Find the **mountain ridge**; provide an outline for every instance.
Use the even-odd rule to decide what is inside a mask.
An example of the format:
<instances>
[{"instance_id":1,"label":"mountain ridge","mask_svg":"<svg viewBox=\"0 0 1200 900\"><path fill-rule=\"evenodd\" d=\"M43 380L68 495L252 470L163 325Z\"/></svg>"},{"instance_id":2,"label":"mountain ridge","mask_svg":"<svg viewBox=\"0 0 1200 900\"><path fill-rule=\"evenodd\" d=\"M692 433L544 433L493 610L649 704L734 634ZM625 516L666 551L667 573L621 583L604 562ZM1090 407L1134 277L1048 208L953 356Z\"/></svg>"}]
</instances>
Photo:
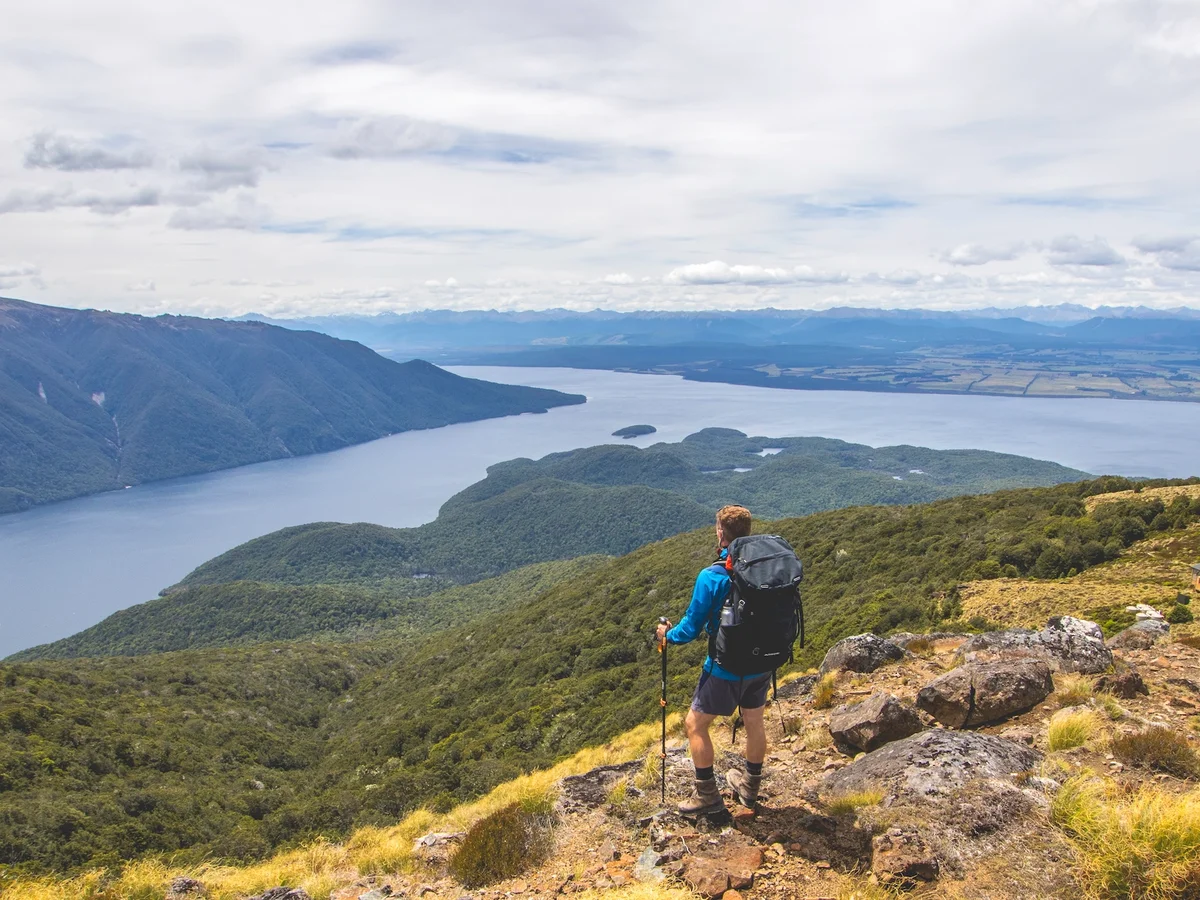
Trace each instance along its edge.
<instances>
[{"instance_id":1,"label":"mountain ridge","mask_svg":"<svg viewBox=\"0 0 1200 900\"><path fill-rule=\"evenodd\" d=\"M22 301L0 300L0 447L0 512L14 512L38 503L277 458L322 452L404 431L585 402L585 398L545 389L495 384L456 376L422 360L397 363L353 342L259 323L239 323L178 316L148 317L40 306Z\"/></svg>"}]
</instances>

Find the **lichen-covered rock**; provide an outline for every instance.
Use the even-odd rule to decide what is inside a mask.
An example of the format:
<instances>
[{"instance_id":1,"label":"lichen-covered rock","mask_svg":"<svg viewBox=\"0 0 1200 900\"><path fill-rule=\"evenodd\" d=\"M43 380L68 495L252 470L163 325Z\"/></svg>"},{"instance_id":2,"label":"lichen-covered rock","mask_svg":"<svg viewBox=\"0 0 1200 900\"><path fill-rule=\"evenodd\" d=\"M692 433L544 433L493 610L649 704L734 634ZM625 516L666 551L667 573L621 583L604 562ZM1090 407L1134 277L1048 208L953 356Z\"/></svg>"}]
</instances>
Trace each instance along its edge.
<instances>
[{"instance_id":1,"label":"lichen-covered rock","mask_svg":"<svg viewBox=\"0 0 1200 900\"><path fill-rule=\"evenodd\" d=\"M1161 640L1169 636L1170 627L1162 618L1156 619L1140 619L1139 621L1110 638L1107 646L1112 649L1149 649Z\"/></svg>"},{"instance_id":2,"label":"lichen-covered rock","mask_svg":"<svg viewBox=\"0 0 1200 900\"><path fill-rule=\"evenodd\" d=\"M917 697L917 706L946 726L954 728L975 727L1004 719L1032 708L1046 698L1054 688L1049 666L1043 660L1030 658L966 664L941 676L920 690Z\"/></svg>"},{"instance_id":3,"label":"lichen-covered rock","mask_svg":"<svg viewBox=\"0 0 1200 900\"><path fill-rule=\"evenodd\" d=\"M912 735L922 730L923 726L920 717L914 710L887 693L877 693L860 703L838 707L830 716L829 730L836 744L842 748L851 748L856 751L872 751L892 741Z\"/></svg>"},{"instance_id":4,"label":"lichen-covered rock","mask_svg":"<svg viewBox=\"0 0 1200 900\"><path fill-rule=\"evenodd\" d=\"M845 638L833 645L826 654L819 670L821 674L839 670L847 670L859 673L869 673L875 671L887 662L899 661L905 657L905 651L889 641L870 633L866 633Z\"/></svg>"},{"instance_id":5,"label":"lichen-covered rock","mask_svg":"<svg viewBox=\"0 0 1200 900\"><path fill-rule=\"evenodd\" d=\"M975 781L1006 777L1033 769L1042 756L1037 751L1008 740L978 733L932 729L891 743L826 776L821 792L835 795L877 789L918 800L938 795L949 795Z\"/></svg>"},{"instance_id":6,"label":"lichen-covered rock","mask_svg":"<svg viewBox=\"0 0 1200 900\"><path fill-rule=\"evenodd\" d=\"M1095 623L1068 616L1051 618L1046 627L1040 631L1025 629L1014 629L975 635L958 650L965 662L997 655L1009 657L1028 656L1044 660L1056 671L1095 674L1108 670L1112 664L1112 654L1104 642L1102 630Z\"/></svg>"}]
</instances>

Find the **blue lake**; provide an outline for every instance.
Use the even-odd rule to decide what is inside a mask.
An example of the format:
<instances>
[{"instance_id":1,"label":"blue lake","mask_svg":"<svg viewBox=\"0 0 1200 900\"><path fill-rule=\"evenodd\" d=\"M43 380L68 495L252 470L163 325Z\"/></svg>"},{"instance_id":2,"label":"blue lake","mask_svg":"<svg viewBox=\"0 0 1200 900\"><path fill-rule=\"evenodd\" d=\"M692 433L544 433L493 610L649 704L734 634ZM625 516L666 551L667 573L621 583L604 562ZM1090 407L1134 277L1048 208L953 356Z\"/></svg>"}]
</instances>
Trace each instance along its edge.
<instances>
[{"instance_id":1,"label":"blue lake","mask_svg":"<svg viewBox=\"0 0 1200 900\"><path fill-rule=\"evenodd\" d=\"M723 426L763 436L819 435L878 446L904 443L939 448L980 448L1047 459L1094 473L1181 477L1200 473L1200 404L1130 401L971 397L853 392L805 392L688 382L676 377L560 369L456 368L457 373L497 381L550 387L588 395L588 404L529 415L406 433L323 455L277 461L64 502L0 518L0 656L75 633L121 608L150 599L202 562L242 542L284 526L316 521L368 521L393 526L413 526L432 520L445 499L484 476L488 465L517 456L533 457L608 441L617 427L645 423L657 426L657 434L628 441L639 446L679 439L705 426Z\"/></svg>"}]
</instances>

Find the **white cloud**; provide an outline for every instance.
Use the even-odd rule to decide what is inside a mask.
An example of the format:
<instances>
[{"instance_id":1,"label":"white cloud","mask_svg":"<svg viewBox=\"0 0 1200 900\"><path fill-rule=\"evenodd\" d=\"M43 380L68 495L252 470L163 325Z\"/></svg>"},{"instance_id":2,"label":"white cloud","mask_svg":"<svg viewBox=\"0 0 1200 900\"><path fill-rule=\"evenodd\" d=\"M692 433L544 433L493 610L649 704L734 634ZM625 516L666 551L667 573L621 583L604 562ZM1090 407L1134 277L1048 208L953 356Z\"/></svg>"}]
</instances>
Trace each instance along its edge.
<instances>
[{"instance_id":1,"label":"white cloud","mask_svg":"<svg viewBox=\"0 0 1200 900\"><path fill-rule=\"evenodd\" d=\"M796 283L827 284L844 283L850 279L845 272L820 272L806 265L797 266L791 269L750 265L728 265L721 261L715 260L707 263L686 265L671 270L663 279L665 284L678 285L707 285L730 284L763 285Z\"/></svg>"},{"instance_id":2,"label":"white cloud","mask_svg":"<svg viewBox=\"0 0 1200 900\"><path fill-rule=\"evenodd\" d=\"M1126 260L1112 248L1105 240L1098 236L1090 240L1085 240L1073 235L1067 235L1052 240L1047 247L1047 259L1054 266L1091 266L1102 267L1122 265Z\"/></svg>"},{"instance_id":3,"label":"white cloud","mask_svg":"<svg viewBox=\"0 0 1200 900\"><path fill-rule=\"evenodd\" d=\"M126 290L130 292L143 293L155 292L157 290L155 281L147 279L142 281L136 282L126 285Z\"/></svg>"},{"instance_id":4,"label":"white cloud","mask_svg":"<svg viewBox=\"0 0 1200 900\"><path fill-rule=\"evenodd\" d=\"M1133 243L1138 250L1154 256L1159 265L1167 269L1186 272L1200 272L1200 236L1175 236L1163 238L1136 238Z\"/></svg>"},{"instance_id":5,"label":"white cloud","mask_svg":"<svg viewBox=\"0 0 1200 900\"><path fill-rule=\"evenodd\" d=\"M415 120L399 116L360 119L341 123L329 149L330 156L348 159L379 159L396 158L418 153L447 150L454 146L456 134L453 130L435 123Z\"/></svg>"},{"instance_id":6,"label":"white cloud","mask_svg":"<svg viewBox=\"0 0 1200 900\"><path fill-rule=\"evenodd\" d=\"M0 199L0 214L19 212L47 212L66 207L85 208L102 215L116 215L137 207L157 206L160 201L159 191L151 187L137 187L109 192L90 190L77 191L69 186L61 188L16 188Z\"/></svg>"},{"instance_id":7,"label":"white cloud","mask_svg":"<svg viewBox=\"0 0 1200 900\"><path fill-rule=\"evenodd\" d=\"M139 144L126 141L105 141L62 135L49 131L43 131L33 136L29 141L24 160L25 167L75 172L145 168L152 164L153 157L149 150Z\"/></svg>"},{"instance_id":8,"label":"white cloud","mask_svg":"<svg viewBox=\"0 0 1200 900\"><path fill-rule=\"evenodd\" d=\"M603 279L604 283L612 285L626 285L633 284L635 279L627 273L621 272L606 275Z\"/></svg>"},{"instance_id":9,"label":"white cloud","mask_svg":"<svg viewBox=\"0 0 1200 900\"><path fill-rule=\"evenodd\" d=\"M959 245L948 251L943 252L940 257L944 262L958 266L979 266L995 261L1009 261L1017 259L1023 250L1022 245L1018 244L1009 245L1004 247L990 247L979 244L969 243Z\"/></svg>"},{"instance_id":10,"label":"white cloud","mask_svg":"<svg viewBox=\"0 0 1200 900\"><path fill-rule=\"evenodd\" d=\"M882 0L824 5L770 0L741 9L710 0L516 5L386 4L365 0L298 9L272 0L205 10L112 0L101 17L66 16L52 4L25 4L5 21L0 56L0 114L11 142L0 146L0 213L0 230L6 258L35 260L56 276L40 301L237 312L264 302L254 285L284 282L268 302L308 309L466 304L499 307L638 304L663 308L924 304L940 308L1053 302L1200 305L1197 250L1189 240L1124 248L1130 234L1171 235L1193 223L1200 172L1190 161L1200 141L1200 59L1194 52L1200 9L1189 3L974 3L947 15L934 0L914 0L900 17ZM144 269L152 247L158 294L125 292L125 284ZM422 286L430 272L451 271L462 284ZM603 279L638 272L635 286ZM386 283L411 286L369 297Z\"/></svg>"},{"instance_id":11,"label":"white cloud","mask_svg":"<svg viewBox=\"0 0 1200 900\"><path fill-rule=\"evenodd\" d=\"M219 201L195 207L177 209L171 216L167 223L169 228L191 231L226 230L238 230L251 231L259 229L269 219L269 210L257 203L251 195L243 194L237 197L235 201Z\"/></svg>"},{"instance_id":12,"label":"white cloud","mask_svg":"<svg viewBox=\"0 0 1200 900\"><path fill-rule=\"evenodd\" d=\"M180 170L192 176L193 185L202 191L220 191L243 187L256 187L262 174L269 166L267 155L262 149L255 148L227 151L204 148L183 156L179 161Z\"/></svg>"}]
</instances>

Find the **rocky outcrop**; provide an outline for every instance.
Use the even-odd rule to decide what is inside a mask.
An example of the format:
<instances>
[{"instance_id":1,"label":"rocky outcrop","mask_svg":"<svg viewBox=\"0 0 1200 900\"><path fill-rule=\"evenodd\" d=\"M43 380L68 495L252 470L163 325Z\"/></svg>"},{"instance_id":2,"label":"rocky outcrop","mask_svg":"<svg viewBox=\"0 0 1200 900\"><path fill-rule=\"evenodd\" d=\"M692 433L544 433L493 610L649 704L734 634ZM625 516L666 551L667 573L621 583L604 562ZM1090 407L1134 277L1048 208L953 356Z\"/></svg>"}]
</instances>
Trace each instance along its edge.
<instances>
[{"instance_id":1,"label":"rocky outcrop","mask_svg":"<svg viewBox=\"0 0 1200 900\"><path fill-rule=\"evenodd\" d=\"M291 888L284 886L280 886L268 890L261 894L254 897L248 898L248 900L312 900L304 889L300 888Z\"/></svg>"},{"instance_id":2,"label":"rocky outcrop","mask_svg":"<svg viewBox=\"0 0 1200 900\"><path fill-rule=\"evenodd\" d=\"M976 635L961 646L959 653L965 661L1000 655L1010 658L1026 656L1043 660L1056 671L1096 674L1109 670L1113 662L1111 652L1105 645L1101 629L1095 623L1068 616L1051 618L1046 627L1040 631L1025 629L1013 629Z\"/></svg>"},{"instance_id":3,"label":"rocky outcrop","mask_svg":"<svg viewBox=\"0 0 1200 900\"><path fill-rule=\"evenodd\" d=\"M1137 669L1128 663L1119 663L1115 668L1114 672L1103 675L1098 678L1095 685L1096 690L1109 693L1120 699L1132 699L1139 695L1149 695L1149 691Z\"/></svg>"},{"instance_id":4,"label":"rocky outcrop","mask_svg":"<svg viewBox=\"0 0 1200 900\"><path fill-rule=\"evenodd\" d=\"M755 872L763 864L763 852L759 847L746 846L686 857L678 868L678 876L702 897L720 898L730 890L743 890L752 887Z\"/></svg>"},{"instance_id":5,"label":"rocky outcrop","mask_svg":"<svg viewBox=\"0 0 1200 900\"><path fill-rule=\"evenodd\" d=\"M1042 757L1037 751L1005 739L977 733L932 729L891 743L826 776L822 792L834 795L877 789L919 801L932 796L950 794L977 780L1003 778L1032 769Z\"/></svg>"},{"instance_id":6,"label":"rocky outcrop","mask_svg":"<svg viewBox=\"0 0 1200 900\"><path fill-rule=\"evenodd\" d=\"M998 721L1033 708L1052 692L1053 686L1049 665L1038 659L1017 659L985 663L969 663L941 676L921 689L917 697L917 707L933 716L939 723L954 728L974 727Z\"/></svg>"},{"instance_id":7,"label":"rocky outcrop","mask_svg":"<svg viewBox=\"0 0 1200 900\"><path fill-rule=\"evenodd\" d=\"M923 725L919 716L915 711L887 693L877 693L860 703L838 707L830 716L829 731L839 749L855 751L872 751L888 743L922 731Z\"/></svg>"},{"instance_id":8,"label":"rocky outcrop","mask_svg":"<svg viewBox=\"0 0 1200 900\"><path fill-rule=\"evenodd\" d=\"M1169 636L1170 627L1161 617L1157 619L1146 618L1139 621L1110 638L1108 642L1108 648L1125 650L1138 649L1149 649L1161 640Z\"/></svg>"},{"instance_id":9,"label":"rocky outcrop","mask_svg":"<svg viewBox=\"0 0 1200 900\"><path fill-rule=\"evenodd\" d=\"M905 651L891 642L870 633L847 637L833 645L826 654L819 670L821 674L841 670L846 670L858 673L871 673L887 663L902 660L905 656Z\"/></svg>"}]
</instances>

